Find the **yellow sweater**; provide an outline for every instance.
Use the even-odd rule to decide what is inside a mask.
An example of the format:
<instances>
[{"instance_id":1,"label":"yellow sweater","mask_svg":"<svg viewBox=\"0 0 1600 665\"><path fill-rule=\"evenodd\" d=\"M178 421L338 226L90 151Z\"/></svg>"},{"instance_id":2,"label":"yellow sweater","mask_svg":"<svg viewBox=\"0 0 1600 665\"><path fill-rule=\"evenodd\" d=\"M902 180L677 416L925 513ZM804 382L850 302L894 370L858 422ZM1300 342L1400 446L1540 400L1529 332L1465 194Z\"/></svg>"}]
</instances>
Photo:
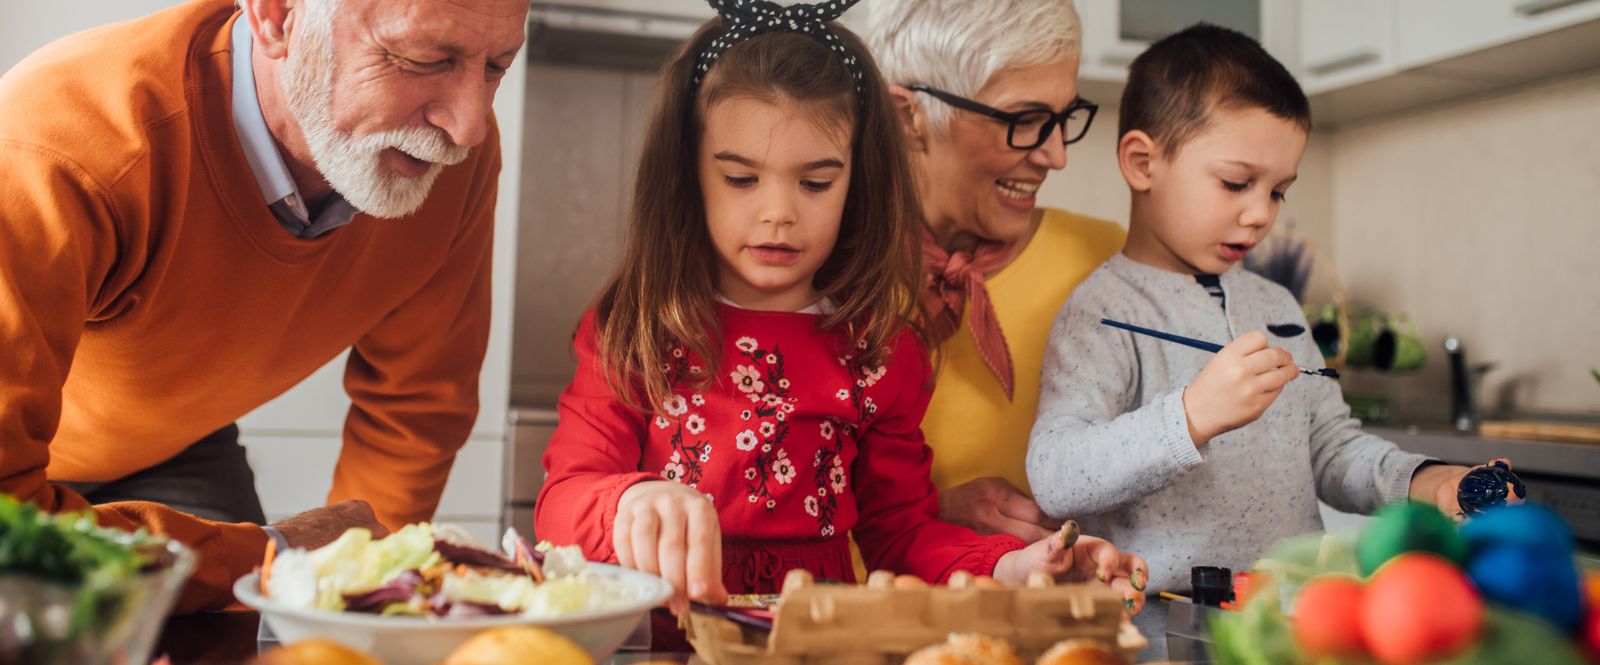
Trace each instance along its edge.
<instances>
[{"instance_id":1,"label":"yellow sweater","mask_svg":"<svg viewBox=\"0 0 1600 665\"><path fill-rule=\"evenodd\" d=\"M1057 311L1075 287L1096 268L1122 248L1127 234L1118 224L1045 207L1040 227L1021 254L1010 264L987 280L987 287L1012 355L1016 380L1014 401L1007 401L999 383L981 359L966 322L939 348L942 358L934 394L922 424L927 441L934 451L933 480L939 488L952 487L983 476L1000 476L1028 492L1025 464L1027 445L1038 402L1042 357L1048 333Z\"/></svg>"}]
</instances>

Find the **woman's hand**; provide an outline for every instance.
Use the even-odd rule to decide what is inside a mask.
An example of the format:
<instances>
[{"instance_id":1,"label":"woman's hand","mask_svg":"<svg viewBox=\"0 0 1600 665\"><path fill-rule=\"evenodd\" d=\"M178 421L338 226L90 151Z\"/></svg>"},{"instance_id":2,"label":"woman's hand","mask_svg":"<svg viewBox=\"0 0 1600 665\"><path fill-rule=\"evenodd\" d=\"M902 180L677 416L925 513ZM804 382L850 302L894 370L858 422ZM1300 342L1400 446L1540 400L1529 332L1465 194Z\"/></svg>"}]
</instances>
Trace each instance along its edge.
<instances>
[{"instance_id":1,"label":"woman's hand","mask_svg":"<svg viewBox=\"0 0 1600 665\"><path fill-rule=\"evenodd\" d=\"M1110 541L1090 536L1076 537L1077 525L1069 521L1065 528L1023 549L1006 553L997 562L993 576L999 582L1013 586L1024 585L1033 572L1045 572L1060 582L1086 582L1092 579L1108 585L1121 594L1126 611L1131 615L1141 612L1145 599L1144 590L1148 580L1148 566L1138 554L1120 552ZM1069 545L1063 546L1067 540L1076 540Z\"/></svg>"},{"instance_id":2,"label":"woman's hand","mask_svg":"<svg viewBox=\"0 0 1600 665\"><path fill-rule=\"evenodd\" d=\"M629 487L619 499L612 534L614 547L621 565L663 577L675 590L668 606L676 613L687 611L689 599L720 605L727 601L727 593L722 583L721 536L716 510L706 496L680 484L668 481L645 481Z\"/></svg>"},{"instance_id":3,"label":"woman's hand","mask_svg":"<svg viewBox=\"0 0 1600 665\"><path fill-rule=\"evenodd\" d=\"M1028 543L1045 539L1061 527L1062 522L1046 515L1032 498L1003 478L995 477L983 477L938 492L941 520L969 528L984 535L1000 533L1016 536Z\"/></svg>"}]
</instances>

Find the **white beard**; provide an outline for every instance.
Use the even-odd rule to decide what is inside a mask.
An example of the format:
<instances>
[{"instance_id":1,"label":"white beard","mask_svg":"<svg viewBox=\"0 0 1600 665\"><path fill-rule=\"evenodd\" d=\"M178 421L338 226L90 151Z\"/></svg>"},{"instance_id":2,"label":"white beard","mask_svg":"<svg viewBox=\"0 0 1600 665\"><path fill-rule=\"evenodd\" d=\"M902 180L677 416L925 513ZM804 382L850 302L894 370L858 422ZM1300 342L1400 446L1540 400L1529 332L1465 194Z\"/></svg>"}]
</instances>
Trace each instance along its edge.
<instances>
[{"instance_id":1,"label":"white beard","mask_svg":"<svg viewBox=\"0 0 1600 665\"><path fill-rule=\"evenodd\" d=\"M380 218L404 217L421 207L442 167L464 161L471 148L454 144L442 130L429 126L385 130L361 136L338 129L332 119L334 55L331 32L335 0L313 0L301 4L303 14L298 22L300 41L288 54L282 79L288 107L306 139L316 167L333 189L360 212ZM423 175L414 177L390 171L380 163L381 153L390 147L432 164Z\"/></svg>"}]
</instances>

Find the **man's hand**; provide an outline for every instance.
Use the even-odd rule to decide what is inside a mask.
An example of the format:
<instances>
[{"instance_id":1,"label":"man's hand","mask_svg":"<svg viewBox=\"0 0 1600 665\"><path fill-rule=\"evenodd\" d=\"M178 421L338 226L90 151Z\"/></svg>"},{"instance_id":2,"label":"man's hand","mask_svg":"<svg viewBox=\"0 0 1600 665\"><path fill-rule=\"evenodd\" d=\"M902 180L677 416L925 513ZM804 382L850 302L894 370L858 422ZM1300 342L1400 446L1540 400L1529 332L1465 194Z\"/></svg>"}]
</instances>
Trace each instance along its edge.
<instances>
[{"instance_id":1,"label":"man's hand","mask_svg":"<svg viewBox=\"0 0 1600 665\"><path fill-rule=\"evenodd\" d=\"M369 504L361 500L348 500L334 505L306 511L271 525L280 532L292 548L313 549L334 541L349 528L360 527L369 529L375 539L388 535L388 529L378 522Z\"/></svg>"},{"instance_id":2,"label":"man's hand","mask_svg":"<svg viewBox=\"0 0 1600 665\"><path fill-rule=\"evenodd\" d=\"M1196 447L1203 446L1215 437L1253 422L1273 403L1287 384L1300 374L1289 351L1269 346L1265 333L1251 331L1239 337L1219 351L1204 367L1191 384L1183 390L1182 399L1191 437Z\"/></svg>"},{"instance_id":3,"label":"man's hand","mask_svg":"<svg viewBox=\"0 0 1600 665\"><path fill-rule=\"evenodd\" d=\"M945 521L970 528L981 534L1003 533L1015 536L1026 542L1035 542L1045 539L1061 527L1062 522L1046 515L1032 498L1004 479L997 477L983 477L939 491L940 518Z\"/></svg>"}]
</instances>

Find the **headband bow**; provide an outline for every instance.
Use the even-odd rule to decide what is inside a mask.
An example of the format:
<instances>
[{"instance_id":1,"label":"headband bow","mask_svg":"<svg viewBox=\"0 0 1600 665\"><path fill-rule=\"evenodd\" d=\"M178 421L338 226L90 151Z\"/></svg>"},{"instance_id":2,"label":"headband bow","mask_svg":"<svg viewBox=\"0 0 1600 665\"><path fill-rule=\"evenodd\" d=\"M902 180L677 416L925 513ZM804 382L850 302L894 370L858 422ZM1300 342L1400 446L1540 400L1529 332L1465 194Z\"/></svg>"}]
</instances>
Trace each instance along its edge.
<instances>
[{"instance_id":1,"label":"headband bow","mask_svg":"<svg viewBox=\"0 0 1600 665\"><path fill-rule=\"evenodd\" d=\"M849 50L841 40L826 27L825 22L835 20L860 0L832 0L810 4L797 4L784 7L768 0L708 0L711 6L729 25L728 30L713 41L698 57L693 83L698 86L713 63L727 49L740 42L756 35L771 32L797 32L813 37L839 54L853 75L857 94L864 99L864 79L857 56Z\"/></svg>"}]
</instances>

